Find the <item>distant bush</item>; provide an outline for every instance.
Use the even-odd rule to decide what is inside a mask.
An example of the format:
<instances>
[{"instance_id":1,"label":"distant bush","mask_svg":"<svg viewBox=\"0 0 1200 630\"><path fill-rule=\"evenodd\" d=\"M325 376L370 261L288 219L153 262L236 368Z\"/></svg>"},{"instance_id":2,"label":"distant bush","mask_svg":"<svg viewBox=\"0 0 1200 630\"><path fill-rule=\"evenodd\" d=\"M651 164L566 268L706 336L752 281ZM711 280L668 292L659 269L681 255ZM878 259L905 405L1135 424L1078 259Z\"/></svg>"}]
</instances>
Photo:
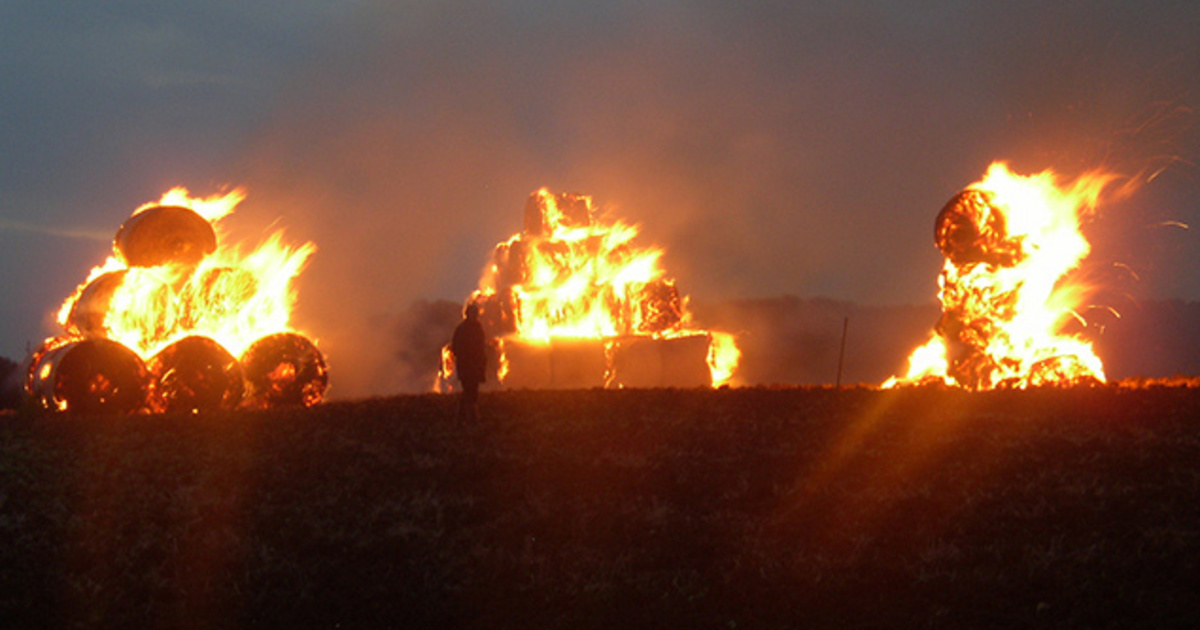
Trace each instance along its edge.
<instances>
[{"instance_id":1,"label":"distant bush","mask_svg":"<svg viewBox=\"0 0 1200 630\"><path fill-rule=\"evenodd\" d=\"M18 364L11 360L5 357L0 357L0 409L16 409L20 404L20 384L16 374L18 369Z\"/></svg>"}]
</instances>

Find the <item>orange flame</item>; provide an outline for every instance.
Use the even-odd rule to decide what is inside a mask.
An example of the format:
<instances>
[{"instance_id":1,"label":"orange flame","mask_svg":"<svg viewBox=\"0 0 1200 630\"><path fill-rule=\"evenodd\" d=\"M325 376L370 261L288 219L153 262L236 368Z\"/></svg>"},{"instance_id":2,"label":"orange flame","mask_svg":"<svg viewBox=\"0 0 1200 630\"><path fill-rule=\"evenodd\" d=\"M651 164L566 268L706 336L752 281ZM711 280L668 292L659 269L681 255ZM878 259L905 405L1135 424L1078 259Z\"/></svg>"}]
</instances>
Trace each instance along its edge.
<instances>
[{"instance_id":1,"label":"orange flame","mask_svg":"<svg viewBox=\"0 0 1200 630\"><path fill-rule=\"evenodd\" d=\"M638 227L619 221L604 222L594 207L590 196L554 193L542 188L531 196L525 210L524 231L497 245L492 264L488 267L470 301L483 305L485 326L494 336L515 339L528 344L549 344L556 339L606 340L609 365L606 381L612 382L613 339L636 337L667 339L694 336L708 336L708 362L713 386L727 383L735 372L740 356L733 335L696 329L686 301L660 266L662 249L635 245ZM503 382L511 368L503 343L498 343L498 376ZM439 389L443 389L449 372L443 365Z\"/></svg>"},{"instance_id":2,"label":"orange flame","mask_svg":"<svg viewBox=\"0 0 1200 630\"><path fill-rule=\"evenodd\" d=\"M122 343L146 359L166 346L191 334L212 338L232 354L239 355L256 340L270 334L291 331L289 320L296 297L291 285L316 247L310 242L295 248L284 244L279 231L253 250L244 254L238 247L218 247L197 264L168 264L146 267L129 266L115 251L104 264L98 265L59 310L57 321L76 337L96 333ZM192 198L184 187L170 189L160 201L146 204L134 211L134 216L159 205L189 208L213 225L231 214L246 194L240 189L206 198ZM82 331L72 316L86 288L103 275L121 274L106 302L100 331Z\"/></svg>"},{"instance_id":3,"label":"orange flame","mask_svg":"<svg viewBox=\"0 0 1200 630\"><path fill-rule=\"evenodd\" d=\"M156 202L149 202L141 206L134 211L134 215L156 206L176 206L189 208L211 223L215 223L232 213L238 204L246 198L244 189L235 189L227 193L212 195L206 198L192 198L187 188L181 186L170 189Z\"/></svg>"},{"instance_id":4,"label":"orange flame","mask_svg":"<svg viewBox=\"0 0 1200 630\"><path fill-rule=\"evenodd\" d=\"M1064 325L1079 318L1076 312L1089 290L1069 276L1091 250L1080 230L1081 220L1093 213L1101 194L1115 176L1094 171L1062 186L1051 170L1024 177L1013 173L1002 162L992 164L984 178L955 197L939 215L935 238L946 259L938 282L943 315L929 341L911 354L906 375L890 379L884 386L935 380L972 389L1068 384L1094 379L1104 381L1103 365L1087 340L1063 333Z\"/></svg>"}]
</instances>

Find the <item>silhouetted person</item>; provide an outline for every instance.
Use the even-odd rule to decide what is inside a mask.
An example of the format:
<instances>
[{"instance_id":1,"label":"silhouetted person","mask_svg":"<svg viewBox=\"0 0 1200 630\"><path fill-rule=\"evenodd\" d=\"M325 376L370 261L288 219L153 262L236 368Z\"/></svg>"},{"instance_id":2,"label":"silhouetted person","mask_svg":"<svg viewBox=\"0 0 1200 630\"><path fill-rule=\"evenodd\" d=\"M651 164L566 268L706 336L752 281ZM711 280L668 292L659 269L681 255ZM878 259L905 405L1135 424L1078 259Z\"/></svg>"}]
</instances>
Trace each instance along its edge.
<instances>
[{"instance_id":1,"label":"silhouetted person","mask_svg":"<svg viewBox=\"0 0 1200 630\"><path fill-rule=\"evenodd\" d=\"M478 393L480 384L486 381L486 337L479 319L479 307L473 303L467 305L464 311L464 319L456 328L449 348L454 356L455 371L463 389L459 402L458 415L460 419L479 420Z\"/></svg>"}]
</instances>

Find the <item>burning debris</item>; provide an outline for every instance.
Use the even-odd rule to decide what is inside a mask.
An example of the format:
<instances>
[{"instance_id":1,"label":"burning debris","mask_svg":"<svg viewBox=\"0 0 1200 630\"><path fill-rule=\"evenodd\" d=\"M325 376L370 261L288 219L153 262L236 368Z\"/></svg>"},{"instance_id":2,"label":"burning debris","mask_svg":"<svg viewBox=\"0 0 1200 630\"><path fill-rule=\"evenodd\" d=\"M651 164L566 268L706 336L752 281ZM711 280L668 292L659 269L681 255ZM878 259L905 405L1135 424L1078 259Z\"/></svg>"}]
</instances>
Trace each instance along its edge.
<instances>
[{"instance_id":1,"label":"burning debris","mask_svg":"<svg viewBox=\"0 0 1200 630\"><path fill-rule=\"evenodd\" d=\"M1080 321L1077 312L1087 288L1070 281L1068 274L1089 254L1089 244L1080 232L1080 220L1094 209L1111 176L1087 173L1069 186L1059 187L1052 171L1024 177L1010 172L1004 163L994 163L982 181L955 195L940 212L935 223L935 242L946 259L939 280L942 315L929 342L911 353L908 373L902 378L891 378L884 386L931 380L975 390L1070 384L1104 380L1103 366L1086 339L1063 333L1070 323Z\"/></svg>"},{"instance_id":2,"label":"burning debris","mask_svg":"<svg viewBox=\"0 0 1200 630\"><path fill-rule=\"evenodd\" d=\"M493 339L495 378L509 388L682 387L716 386L730 381L740 354L730 333L693 329L686 299L658 266L662 250L632 245L638 228L619 222L603 222L587 195L553 194L543 188L527 198L522 232L496 246L492 260L469 302L479 305L484 328ZM452 390L453 360L446 350L436 389L443 392Z\"/></svg>"},{"instance_id":3,"label":"burning debris","mask_svg":"<svg viewBox=\"0 0 1200 630\"><path fill-rule=\"evenodd\" d=\"M25 393L47 409L75 412L160 412L318 404L329 383L324 358L311 341L291 330L287 323L295 296L289 285L315 247L310 243L294 249L281 244L278 233L245 256L233 248L220 247L217 221L230 214L244 196L240 190L206 199L191 199L184 188L170 190L160 202L143 205L121 226L114 240L114 253L61 305L58 320L65 334L47 340L30 358Z\"/></svg>"}]
</instances>

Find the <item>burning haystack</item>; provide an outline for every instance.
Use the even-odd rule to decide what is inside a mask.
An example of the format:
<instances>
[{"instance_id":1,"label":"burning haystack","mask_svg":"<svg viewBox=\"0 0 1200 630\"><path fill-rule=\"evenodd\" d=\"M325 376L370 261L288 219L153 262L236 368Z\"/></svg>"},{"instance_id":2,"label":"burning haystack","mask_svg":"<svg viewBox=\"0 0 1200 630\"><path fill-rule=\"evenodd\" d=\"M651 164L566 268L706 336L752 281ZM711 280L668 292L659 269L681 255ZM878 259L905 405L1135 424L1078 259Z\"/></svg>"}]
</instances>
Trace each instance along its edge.
<instances>
[{"instance_id":1,"label":"burning haystack","mask_svg":"<svg viewBox=\"0 0 1200 630\"><path fill-rule=\"evenodd\" d=\"M889 380L884 386L931 381L977 390L1005 387L1019 388L1104 381L1103 365L1087 339L1065 331L1082 320L1078 314L1089 289L1070 277L1091 249L1080 229L1082 220L1094 211L1101 193L1114 177L1095 173L1085 174L1069 185L1060 186L1053 171L1027 176L1013 174L1004 163L992 164L984 179L959 193L947 203L936 218L934 238L945 259L938 283L942 314L929 341L910 355L907 375Z\"/></svg>"},{"instance_id":2,"label":"burning haystack","mask_svg":"<svg viewBox=\"0 0 1200 630\"><path fill-rule=\"evenodd\" d=\"M245 195L239 190L206 199L192 199L184 188L175 188L158 201L138 208L116 233L113 254L91 274L63 304L57 317L64 333L47 340L30 356L24 391L46 409L83 413L152 411L159 412L245 407L260 408L291 404L312 405L322 400L329 381L324 358L313 342L288 326L295 298L291 283L315 248L311 243L295 248L283 244L278 232L249 254L221 245L218 221L229 215Z\"/></svg>"},{"instance_id":3,"label":"burning haystack","mask_svg":"<svg viewBox=\"0 0 1200 630\"><path fill-rule=\"evenodd\" d=\"M510 388L673 387L717 386L730 381L740 356L732 334L698 329L692 325L686 299L659 266L662 250L635 246L636 226L606 221L587 195L555 194L543 189L532 194L525 205L523 231L498 244L478 288L468 301L481 307L481 321L493 341L495 380ZM445 350L436 389L449 392L452 388L453 360Z\"/></svg>"}]
</instances>

